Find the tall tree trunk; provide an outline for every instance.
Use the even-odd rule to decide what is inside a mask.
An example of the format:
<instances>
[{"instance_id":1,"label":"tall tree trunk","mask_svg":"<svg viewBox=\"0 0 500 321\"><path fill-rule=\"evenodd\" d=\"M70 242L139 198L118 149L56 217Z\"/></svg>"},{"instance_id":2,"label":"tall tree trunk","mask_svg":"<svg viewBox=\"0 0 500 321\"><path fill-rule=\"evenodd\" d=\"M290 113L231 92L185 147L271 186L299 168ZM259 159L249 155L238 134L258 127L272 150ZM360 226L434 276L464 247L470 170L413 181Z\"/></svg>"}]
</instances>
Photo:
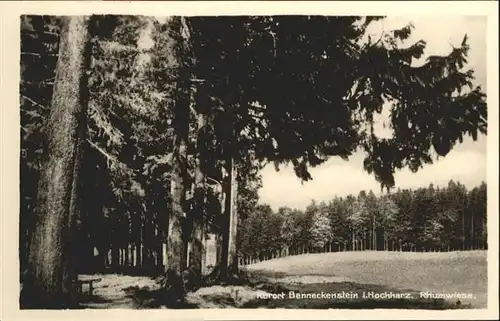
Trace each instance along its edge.
<instances>
[{"instance_id":1,"label":"tall tree trunk","mask_svg":"<svg viewBox=\"0 0 500 321\"><path fill-rule=\"evenodd\" d=\"M227 281L234 276L237 272L238 267L236 246L237 220L238 220L236 203L237 189L237 171L230 153L226 154L225 171L228 175L223 184L223 192L225 195L224 218L223 222L222 245L222 251L220 269L220 276L221 280Z\"/></svg>"},{"instance_id":2,"label":"tall tree trunk","mask_svg":"<svg viewBox=\"0 0 500 321\"><path fill-rule=\"evenodd\" d=\"M237 204L237 193L238 189L237 172L237 168L233 158L231 158L230 163L231 164L230 171L230 186L229 209L229 228L228 251L228 272L232 275L236 275L238 271L237 238L238 211Z\"/></svg>"},{"instance_id":3,"label":"tall tree trunk","mask_svg":"<svg viewBox=\"0 0 500 321\"><path fill-rule=\"evenodd\" d=\"M185 265L185 246L183 238L183 224L184 216L183 206L185 199L185 191L183 179L184 174L183 169L185 162L185 158L187 150L186 140L179 135L175 140L173 168L171 175L172 179L171 184L172 206L169 219L167 243L167 264L166 269L169 285L173 287L171 293L175 296L175 300L182 298L184 294L182 275L182 271Z\"/></svg>"},{"instance_id":4,"label":"tall tree trunk","mask_svg":"<svg viewBox=\"0 0 500 321\"><path fill-rule=\"evenodd\" d=\"M168 50L172 51L170 66L176 85L170 98L173 104L174 115L172 124L174 131L174 143L172 155L173 156L171 176L171 198L172 204L169 218L167 244L168 258L166 270L170 297L173 301L183 300L184 294L184 288L183 271L186 267L185 256L185 248L183 240L183 225L185 221L185 214L184 209L187 184L187 151L189 135L189 110L191 98L190 93L190 79L191 75L185 60L187 60L188 30L183 17L172 17L168 22L170 35L177 35L171 37Z\"/></svg>"},{"instance_id":5,"label":"tall tree trunk","mask_svg":"<svg viewBox=\"0 0 500 321\"><path fill-rule=\"evenodd\" d=\"M216 259L215 266L218 267L222 264L223 259L222 261L224 243L223 241L224 237L223 236L225 228L224 227L226 209L226 195L224 191L223 183L222 184L221 197L220 201L221 207L221 214L222 218L218 220L220 222L219 231L215 237L216 255ZM222 171L222 182L226 180L225 176L224 171Z\"/></svg>"},{"instance_id":6,"label":"tall tree trunk","mask_svg":"<svg viewBox=\"0 0 500 321\"><path fill-rule=\"evenodd\" d=\"M38 214L29 253L27 279L24 283L21 301L23 308L61 309L75 306L71 284L76 275L73 271L72 243L71 236L74 222L78 213L75 213L77 205L75 194L77 190L75 184L78 180L81 142L81 134L87 105L86 80L86 72L89 66L89 53L90 45L87 18L82 16L64 17L60 38L59 53L49 122L47 163L41 170L41 181L39 192Z\"/></svg>"},{"instance_id":7,"label":"tall tree trunk","mask_svg":"<svg viewBox=\"0 0 500 321\"><path fill-rule=\"evenodd\" d=\"M231 173L227 172L228 164L226 163L223 167L223 174L222 193L224 196L224 205L222 218L221 223L221 243L220 258L219 271L218 271L220 279L224 280L228 277L229 247L229 241L230 219L229 220L230 212L231 195L230 190L230 174Z\"/></svg>"},{"instance_id":8,"label":"tall tree trunk","mask_svg":"<svg viewBox=\"0 0 500 321\"><path fill-rule=\"evenodd\" d=\"M83 253L80 252L79 245L80 238L78 233L77 222L82 220L82 208L84 203L82 200L82 180L80 179L83 165L84 149L84 141L86 137L86 113L82 113L77 129L76 155L75 160L69 213L67 230L68 236L65 254L67 255L67 263L63 267L63 282L67 283L64 287L69 290L68 297L71 306L78 306L78 292L75 286L75 282L78 277L78 267L84 271L88 272L90 263L92 262L93 254L93 249L91 245L89 254L89 244L87 236L81 244L83 247ZM79 254L86 258L86 260L79 260Z\"/></svg>"},{"instance_id":9,"label":"tall tree trunk","mask_svg":"<svg viewBox=\"0 0 500 321\"><path fill-rule=\"evenodd\" d=\"M195 207L193 213L193 227L191 244L192 242L192 250L190 262L191 271L196 274L196 278L201 278L202 272L202 258L204 251L203 236L204 238L204 219L205 215L204 210L205 206L205 177L202 166L203 158L201 151L201 145L206 142L203 135L206 123L206 118L203 113L199 112L197 116L197 129L200 134L198 138L198 155L196 163L195 176L195 186L194 193Z\"/></svg>"}]
</instances>

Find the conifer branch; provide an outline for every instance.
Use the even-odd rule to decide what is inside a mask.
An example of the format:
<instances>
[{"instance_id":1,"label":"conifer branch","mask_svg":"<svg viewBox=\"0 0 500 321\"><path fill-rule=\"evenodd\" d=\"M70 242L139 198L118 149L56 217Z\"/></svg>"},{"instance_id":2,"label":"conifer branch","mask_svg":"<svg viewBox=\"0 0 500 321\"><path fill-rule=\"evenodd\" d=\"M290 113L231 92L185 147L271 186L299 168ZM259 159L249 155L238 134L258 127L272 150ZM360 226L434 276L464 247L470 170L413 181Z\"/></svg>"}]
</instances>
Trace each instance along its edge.
<instances>
[{"instance_id":1,"label":"conifer branch","mask_svg":"<svg viewBox=\"0 0 500 321\"><path fill-rule=\"evenodd\" d=\"M45 54L43 55L38 53L28 52L21 52L21 55L35 56L41 58L47 56L52 57L56 57L59 55L57 54Z\"/></svg>"},{"instance_id":2,"label":"conifer branch","mask_svg":"<svg viewBox=\"0 0 500 321\"><path fill-rule=\"evenodd\" d=\"M43 109L45 109L49 108L45 106L24 95L21 94L22 98L26 99L27 100L33 104Z\"/></svg>"}]
</instances>

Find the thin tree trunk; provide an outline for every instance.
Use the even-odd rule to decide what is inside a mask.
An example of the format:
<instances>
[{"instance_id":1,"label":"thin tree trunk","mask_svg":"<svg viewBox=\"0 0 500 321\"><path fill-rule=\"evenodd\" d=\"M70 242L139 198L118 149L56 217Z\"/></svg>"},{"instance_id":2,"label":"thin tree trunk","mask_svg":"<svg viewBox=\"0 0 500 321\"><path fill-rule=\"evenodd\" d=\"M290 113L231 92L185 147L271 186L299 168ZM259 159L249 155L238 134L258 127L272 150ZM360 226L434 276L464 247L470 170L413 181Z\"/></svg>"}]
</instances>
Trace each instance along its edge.
<instances>
[{"instance_id":1,"label":"thin tree trunk","mask_svg":"<svg viewBox=\"0 0 500 321\"><path fill-rule=\"evenodd\" d=\"M72 253L74 244L70 239L76 214L75 184L78 180L79 164L80 128L84 125L84 116L87 108L86 85L86 71L89 66L89 51L90 47L87 18L80 16L64 17L60 40L56 76L50 114L48 138L49 142L47 164L41 169L41 182L39 190L39 209L29 253L27 277L23 285L21 303L23 308L34 308L55 309L72 307L76 305L73 299L72 281L76 276L72 269Z\"/></svg>"},{"instance_id":2,"label":"thin tree trunk","mask_svg":"<svg viewBox=\"0 0 500 321\"><path fill-rule=\"evenodd\" d=\"M142 268L142 257L141 248L142 244L140 240L137 240L135 244L136 263L135 266Z\"/></svg>"},{"instance_id":3,"label":"thin tree trunk","mask_svg":"<svg viewBox=\"0 0 500 321\"><path fill-rule=\"evenodd\" d=\"M474 210L472 206L471 209L471 220L470 237L470 249L474 249L475 247L474 229Z\"/></svg>"},{"instance_id":4,"label":"thin tree trunk","mask_svg":"<svg viewBox=\"0 0 500 321\"><path fill-rule=\"evenodd\" d=\"M149 270L150 266L149 261L150 261L149 254L149 237L148 228L149 220L147 214L143 217L141 229L141 263L142 267L146 270Z\"/></svg>"},{"instance_id":5,"label":"thin tree trunk","mask_svg":"<svg viewBox=\"0 0 500 321\"><path fill-rule=\"evenodd\" d=\"M372 227L372 237L371 244L372 242L372 247L371 247L373 251L376 251L377 249L376 231L375 228L375 217L373 214Z\"/></svg>"},{"instance_id":6,"label":"thin tree trunk","mask_svg":"<svg viewBox=\"0 0 500 321\"><path fill-rule=\"evenodd\" d=\"M465 238L466 240L465 233L465 209L462 209L462 215L461 219L462 229L462 250L465 250L466 246L465 245Z\"/></svg>"},{"instance_id":7,"label":"thin tree trunk","mask_svg":"<svg viewBox=\"0 0 500 321\"><path fill-rule=\"evenodd\" d=\"M130 262L130 266L135 268L137 264L136 259L136 246L135 244L131 244L131 249L130 254L131 252Z\"/></svg>"},{"instance_id":8,"label":"thin tree trunk","mask_svg":"<svg viewBox=\"0 0 500 321\"><path fill-rule=\"evenodd\" d=\"M127 268L129 266L130 262L130 257L129 244L127 243L124 249L124 264Z\"/></svg>"},{"instance_id":9,"label":"thin tree trunk","mask_svg":"<svg viewBox=\"0 0 500 321\"><path fill-rule=\"evenodd\" d=\"M106 269L109 265L109 258L108 253L109 251L107 250L102 253L103 261L103 271L106 270Z\"/></svg>"}]
</instances>

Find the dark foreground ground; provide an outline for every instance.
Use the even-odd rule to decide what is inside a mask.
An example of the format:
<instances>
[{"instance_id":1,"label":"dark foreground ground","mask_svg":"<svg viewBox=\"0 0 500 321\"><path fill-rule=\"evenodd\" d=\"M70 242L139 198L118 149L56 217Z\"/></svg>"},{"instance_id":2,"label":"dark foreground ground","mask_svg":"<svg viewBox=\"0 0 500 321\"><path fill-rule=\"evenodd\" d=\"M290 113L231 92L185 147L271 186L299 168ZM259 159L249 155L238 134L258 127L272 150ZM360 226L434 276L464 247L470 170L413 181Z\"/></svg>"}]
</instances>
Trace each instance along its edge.
<instances>
[{"instance_id":1,"label":"dark foreground ground","mask_svg":"<svg viewBox=\"0 0 500 321\"><path fill-rule=\"evenodd\" d=\"M239 285L214 286L204 287L187 295L183 308L259 308L360 309L383 308L422 309L444 309L487 308L487 264L485 251L470 251L468 252L436 253L361 252L314 254L294 256L262 262L245 267L246 279ZM102 279L95 285L94 296L85 299L81 306L88 308L112 309L117 308L146 309L151 308L166 308L163 295L154 279L147 277L107 274L94 276ZM318 298L296 299L289 297L290 291L297 293L344 293L354 298ZM452 295L456 293L470 294L472 298L459 300L452 298L446 300L421 297L420 291ZM411 298L371 299L362 297L370 292L378 294L399 293L410 294ZM285 293L284 298L263 298L272 293Z\"/></svg>"}]
</instances>

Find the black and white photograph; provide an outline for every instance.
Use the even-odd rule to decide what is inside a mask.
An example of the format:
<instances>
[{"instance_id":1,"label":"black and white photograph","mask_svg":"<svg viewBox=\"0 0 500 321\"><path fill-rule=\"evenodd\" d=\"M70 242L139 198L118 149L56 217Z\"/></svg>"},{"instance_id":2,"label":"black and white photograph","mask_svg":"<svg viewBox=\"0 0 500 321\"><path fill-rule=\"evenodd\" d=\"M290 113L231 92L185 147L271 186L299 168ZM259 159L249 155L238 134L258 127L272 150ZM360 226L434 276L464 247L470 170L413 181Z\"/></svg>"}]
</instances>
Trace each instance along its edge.
<instances>
[{"instance_id":1,"label":"black and white photograph","mask_svg":"<svg viewBox=\"0 0 500 321\"><path fill-rule=\"evenodd\" d=\"M488 185L498 178L487 172L488 105L487 80L487 15L413 15L410 11L405 15L322 15L318 14L210 15L81 14L75 15L20 14L19 19L19 126L11 136L20 142L18 167L19 185L9 186L19 191L18 224L18 302L20 310L111 309L329 309L464 310L488 308L488 251L490 244L488 221Z\"/></svg>"}]
</instances>

